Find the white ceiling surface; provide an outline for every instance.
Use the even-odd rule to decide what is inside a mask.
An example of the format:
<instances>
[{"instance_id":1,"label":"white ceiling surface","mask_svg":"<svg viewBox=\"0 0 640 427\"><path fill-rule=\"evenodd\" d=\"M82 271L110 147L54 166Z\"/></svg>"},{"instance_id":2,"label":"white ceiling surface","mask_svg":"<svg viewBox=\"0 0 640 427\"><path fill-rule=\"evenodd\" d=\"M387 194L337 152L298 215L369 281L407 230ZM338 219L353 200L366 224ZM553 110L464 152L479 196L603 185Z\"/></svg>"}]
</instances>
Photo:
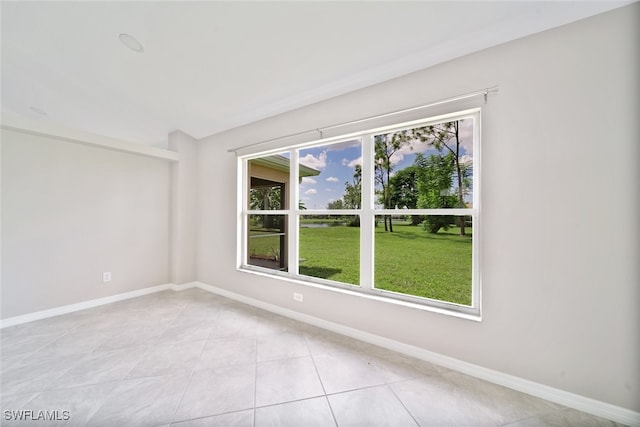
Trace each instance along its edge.
<instances>
[{"instance_id":1,"label":"white ceiling surface","mask_svg":"<svg viewBox=\"0 0 640 427\"><path fill-rule=\"evenodd\" d=\"M166 146L168 133L177 129L199 138L393 78L469 53L622 6L630 1L546 2L144 2L1 2L2 111L114 138L151 145ZM117 38L120 33L131 33L145 46L142 55L127 49ZM36 114L32 108L43 110L47 115Z\"/></svg>"}]
</instances>

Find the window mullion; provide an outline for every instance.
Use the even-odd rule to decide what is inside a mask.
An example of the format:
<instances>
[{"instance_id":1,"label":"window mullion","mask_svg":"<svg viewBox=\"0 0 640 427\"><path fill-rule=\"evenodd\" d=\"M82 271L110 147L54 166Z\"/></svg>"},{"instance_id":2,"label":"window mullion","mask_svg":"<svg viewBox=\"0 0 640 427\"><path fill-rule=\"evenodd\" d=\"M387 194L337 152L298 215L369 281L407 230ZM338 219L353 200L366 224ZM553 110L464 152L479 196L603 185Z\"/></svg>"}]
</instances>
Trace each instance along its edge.
<instances>
[{"instance_id":1,"label":"window mullion","mask_svg":"<svg viewBox=\"0 0 640 427\"><path fill-rule=\"evenodd\" d=\"M360 232L360 284L363 289L372 289L373 283L374 229L374 214L373 210L374 204L374 177L373 164L374 160L373 135L369 134L362 137L362 166Z\"/></svg>"},{"instance_id":2,"label":"window mullion","mask_svg":"<svg viewBox=\"0 0 640 427\"><path fill-rule=\"evenodd\" d=\"M249 195L248 172L248 161L245 159L239 159L237 165L237 173L238 193L240 195L237 199L237 209L238 225L239 229L237 234L239 237L237 242L236 265L238 268L247 262L248 223L248 216L246 212L248 204Z\"/></svg>"},{"instance_id":3,"label":"window mullion","mask_svg":"<svg viewBox=\"0 0 640 427\"><path fill-rule=\"evenodd\" d=\"M480 198L481 178L481 149L480 145L481 137L481 111L478 111L473 117L473 147L474 165L472 173L472 180L474 188L473 194L472 225L473 223L472 274L472 304L480 314L481 310L481 292L482 288L481 284L480 257L480 247L482 228L481 224L480 211L481 202Z\"/></svg>"},{"instance_id":4,"label":"window mullion","mask_svg":"<svg viewBox=\"0 0 640 427\"><path fill-rule=\"evenodd\" d=\"M288 194L289 198L289 215L287 216L288 248L288 268L289 274L296 275L299 273L299 240L298 236L299 232L299 169L299 150L295 149L291 151L290 166L290 182Z\"/></svg>"},{"instance_id":5,"label":"window mullion","mask_svg":"<svg viewBox=\"0 0 640 427\"><path fill-rule=\"evenodd\" d=\"M479 318L481 307L480 228L480 110L476 109L386 128L384 136L375 129L352 135L344 135L335 140L294 145L280 150L242 158L238 165L239 196L237 200L238 230L237 268L275 275L298 283L313 283L351 290L373 297L429 306L439 312L454 312ZM434 137L430 125L440 125L455 148L451 153L418 142ZM380 143L382 159L389 162L393 171L383 184L377 181L376 142ZM379 186L390 189L393 182L398 203L377 205ZM383 230L374 226L384 216L394 216L394 230L387 232L388 220ZM463 226L459 221L465 219L468 228L456 233L438 231ZM400 155L390 159L399 149L388 145L397 139L401 145ZM353 225L354 215L359 215L359 228L345 228ZM422 196L424 203L417 203L409 196ZM312 208L300 207L301 196ZM422 228L414 225L422 221ZM460 190L465 192L461 201ZM440 274L441 270L452 274ZM415 148L416 154L408 153Z\"/></svg>"}]
</instances>

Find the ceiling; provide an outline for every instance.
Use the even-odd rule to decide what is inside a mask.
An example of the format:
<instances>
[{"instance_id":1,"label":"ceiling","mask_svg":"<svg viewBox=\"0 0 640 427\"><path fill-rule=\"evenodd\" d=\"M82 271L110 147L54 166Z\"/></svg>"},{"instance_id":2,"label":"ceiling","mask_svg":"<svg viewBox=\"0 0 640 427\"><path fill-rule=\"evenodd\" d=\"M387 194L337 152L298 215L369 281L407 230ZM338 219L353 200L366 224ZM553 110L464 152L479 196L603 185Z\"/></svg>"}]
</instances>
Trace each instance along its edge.
<instances>
[{"instance_id":1,"label":"ceiling","mask_svg":"<svg viewBox=\"0 0 640 427\"><path fill-rule=\"evenodd\" d=\"M396 2L13 2L1 1L1 27L2 111L122 140L164 147L169 133L178 129L199 138L393 78L466 54L622 6L630 1L544 2ZM121 33L131 34L144 46L143 54L129 50L118 40Z\"/></svg>"}]
</instances>

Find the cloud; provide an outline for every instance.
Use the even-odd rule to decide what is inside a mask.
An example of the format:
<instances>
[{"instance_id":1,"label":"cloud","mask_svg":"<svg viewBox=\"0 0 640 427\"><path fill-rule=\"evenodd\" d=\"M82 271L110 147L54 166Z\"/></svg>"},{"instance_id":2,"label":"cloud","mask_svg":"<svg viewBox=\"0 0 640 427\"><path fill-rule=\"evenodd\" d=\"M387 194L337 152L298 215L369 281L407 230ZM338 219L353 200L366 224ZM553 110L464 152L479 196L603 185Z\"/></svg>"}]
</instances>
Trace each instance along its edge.
<instances>
[{"instance_id":1,"label":"cloud","mask_svg":"<svg viewBox=\"0 0 640 427\"><path fill-rule=\"evenodd\" d=\"M391 165L394 166L400 163L404 160L406 155L414 154L416 152L420 152L426 150L426 145L417 140L413 140L408 142L401 147L391 155L390 160ZM387 139L390 143L392 133L388 135Z\"/></svg>"},{"instance_id":2,"label":"cloud","mask_svg":"<svg viewBox=\"0 0 640 427\"><path fill-rule=\"evenodd\" d=\"M313 188L311 188L307 190L303 193L306 195L308 195L317 194L317 190Z\"/></svg>"},{"instance_id":3,"label":"cloud","mask_svg":"<svg viewBox=\"0 0 640 427\"><path fill-rule=\"evenodd\" d=\"M468 164L466 163L472 164L473 162L473 157L465 154L465 155L460 156L460 158L459 160L461 164Z\"/></svg>"},{"instance_id":4,"label":"cloud","mask_svg":"<svg viewBox=\"0 0 640 427\"><path fill-rule=\"evenodd\" d=\"M473 119L463 119L459 121L459 138L460 144L463 150L467 154L472 155L473 151ZM427 151L423 148L421 149L417 147L431 147L428 145L420 142L412 143L414 148L422 152ZM454 147L455 145L455 140L453 137L447 142L449 146Z\"/></svg>"},{"instance_id":5,"label":"cloud","mask_svg":"<svg viewBox=\"0 0 640 427\"><path fill-rule=\"evenodd\" d=\"M314 179L310 177L303 177L302 180L301 185L312 185L317 183L318 182Z\"/></svg>"},{"instance_id":6,"label":"cloud","mask_svg":"<svg viewBox=\"0 0 640 427\"><path fill-rule=\"evenodd\" d=\"M362 165L362 156L352 160L349 160L345 158L342 159L342 164L343 166L347 166L351 168L355 168L356 165Z\"/></svg>"},{"instance_id":7,"label":"cloud","mask_svg":"<svg viewBox=\"0 0 640 427\"><path fill-rule=\"evenodd\" d=\"M325 181L330 182L339 182L339 179L335 177L329 177L325 179L327 180Z\"/></svg>"},{"instance_id":8,"label":"cloud","mask_svg":"<svg viewBox=\"0 0 640 427\"><path fill-rule=\"evenodd\" d=\"M327 164L327 150L323 150L317 157L310 153L299 159L299 161L301 164L314 169L319 170L326 168Z\"/></svg>"},{"instance_id":9,"label":"cloud","mask_svg":"<svg viewBox=\"0 0 640 427\"><path fill-rule=\"evenodd\" d=\"M398 150L390 159L392 165L396 165L404 160L406 156L410 156L416 153L425 153L436 149L431 145L417 140L412 140ZM472 157L473 151L473 120L469 119L464 119L459 122L459 137L461 148L461 157L467 155ZM452 139L447 142L450 147L455 147L455 139ZM448 152L445 148L443 152Z\"/></svg>"},{"instance_id":10,"label":"cloud","mask_svg":"<svg viewBox=\"0 0 640 427\"><path fill-rule=\"evenodd\" d=\"M468 155L473 155L473 120L469 119L465 119L460 122L459 133L460 135L461 145Z\"/></svg>"},{"instance_id":11,"label":"cloud","mask_svg":"<svg viewBox=\"0 0 640 427\"><path fill-rule=\"evenodd\" d=\"M395 165L401 162L404 158L404 153L401 149L393 154L390 158L390 163L393 165ZM403 147L403 149L405 148L407 147Z\"/></svg>"}]
</instances>

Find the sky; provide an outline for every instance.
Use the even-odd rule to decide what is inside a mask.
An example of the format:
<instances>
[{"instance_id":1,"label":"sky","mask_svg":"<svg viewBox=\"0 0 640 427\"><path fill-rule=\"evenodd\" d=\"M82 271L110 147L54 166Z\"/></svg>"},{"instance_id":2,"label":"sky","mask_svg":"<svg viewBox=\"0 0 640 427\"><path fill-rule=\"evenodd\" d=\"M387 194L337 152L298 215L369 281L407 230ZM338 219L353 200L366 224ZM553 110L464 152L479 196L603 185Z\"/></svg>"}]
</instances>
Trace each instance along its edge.
<instances>
[{"instance_id":1,"label":"sky","mask_svg":"<svg viewBox=\"0 0 640 427\"><path fill-rule=\"evenodd\" d=\"M303 178L300 188L300 198L308 209L326 209L329 203L343 196L346 182L352 183L356 164L362 164L362 153L359 139L334 144L315 147L300 150L299 155L300 163L320 171L320 175ZM404 147L391 158L393 166L396 171L412 165L417 153L424 153L437 152L421 142L415 141ZM462 121L460 125L461 145L461 153L465 161L471 160L473 155L472 126L472 119L467 119Z\"/></svg>"},{"instance_id":2,"label":"sky","mask_svg":"<svg viewBox=\"0 0 640 427\"><path fill-rule=\"evenodd\" d=\"M300 163L320 171L319 175L311 177L303 177L300 189L300 197L308 209L326 209L328 203L342 197L345 187L345 182L352 183L356 165L362 162L360 139L329 145L300 150L299 155Z\"/></svg>"}]
</instances>

